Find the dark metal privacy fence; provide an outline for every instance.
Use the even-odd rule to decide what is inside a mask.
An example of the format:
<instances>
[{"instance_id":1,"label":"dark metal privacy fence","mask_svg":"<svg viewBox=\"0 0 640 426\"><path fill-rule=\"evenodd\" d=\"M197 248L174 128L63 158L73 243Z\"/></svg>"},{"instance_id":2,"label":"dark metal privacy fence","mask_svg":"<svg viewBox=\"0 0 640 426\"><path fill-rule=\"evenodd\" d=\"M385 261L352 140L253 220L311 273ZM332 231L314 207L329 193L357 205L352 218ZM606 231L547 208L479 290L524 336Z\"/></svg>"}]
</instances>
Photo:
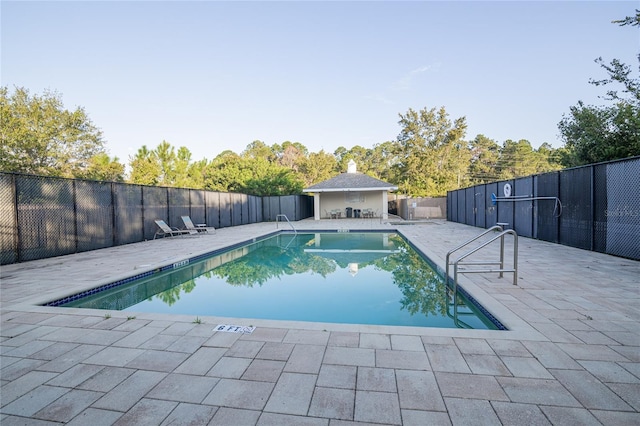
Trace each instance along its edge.
<instances>
[{"instance_id":1,"label":"dark metal privacy fence","mask_svg":"<svg viewBox=\"0 0 640 426\"><path fill-rule=\"evenodd\" d=\"M157 229L154 219L164 219L170 226L183 227L181 215L190 215L194 223L205 223L216 228L220 228L274 220L277 214L286 214L290 220L300 220L313 216L313 197L302 195L271 197L261 197L242 194L179 188L156 187L110 182L102 182L5 173L0 173L0 264L8 264L86 251L152 239Z\"/></svg>"},{"instance_id":2,"label":"dark metal privacy fence","mask_svg":"<svg viewBox=\"0 0 640 426\"><path fill-rule=\"evenodd\" d=\"M447 197L447 220L485 228L501 223L506 223L520 235L579 248L640 260L640 157L633 157L628 159L602 163L510 180L486 184L448 192Z\"/></svg>"}]
</instances>

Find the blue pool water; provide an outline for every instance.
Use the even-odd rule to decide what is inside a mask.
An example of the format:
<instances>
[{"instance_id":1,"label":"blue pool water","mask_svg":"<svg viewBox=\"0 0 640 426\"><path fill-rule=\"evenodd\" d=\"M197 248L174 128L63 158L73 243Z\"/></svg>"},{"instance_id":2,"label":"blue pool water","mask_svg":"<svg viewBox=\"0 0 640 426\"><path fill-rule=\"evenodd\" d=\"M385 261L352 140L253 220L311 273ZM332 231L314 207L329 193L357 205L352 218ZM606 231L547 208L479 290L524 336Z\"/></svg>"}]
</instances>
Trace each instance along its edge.
<instances>
[{"instance_id":1,"label":"blue pool water","mask_svg":"<svg viewBox=\"0 0 640 426\"><path fill-rule=\"evenodd\" d=\"M280 234L202 259L174 265L165 272L152 273L147 277L65 303L59 306L160 313L303 321L363 324L498 329L501 325L488 317L485 311L462 294L452 295L445 285L443 277L437 273L430 263L396 233L333 233Z\"/></svg>"}]
</instances>

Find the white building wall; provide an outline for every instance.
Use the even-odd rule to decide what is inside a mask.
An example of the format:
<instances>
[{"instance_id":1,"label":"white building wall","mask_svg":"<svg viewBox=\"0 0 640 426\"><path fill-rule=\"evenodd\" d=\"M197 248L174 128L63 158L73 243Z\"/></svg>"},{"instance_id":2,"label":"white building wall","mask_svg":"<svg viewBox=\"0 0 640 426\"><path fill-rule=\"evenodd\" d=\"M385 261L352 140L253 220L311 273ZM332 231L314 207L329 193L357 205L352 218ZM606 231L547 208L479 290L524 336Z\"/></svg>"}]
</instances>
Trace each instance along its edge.
<instances>
[{"instance_id":1,"label":"white building wall","mask_svg":"<svg viewBox=\"0 0 640 426\"><path fill-rule=\"evenodd\" d=\"M315 215L316 221L320 218L324 219L329 217L330 210L341 210L342 217L346 217L346 208L350 207L353 209L372 209L378 216L387 214L386 191L352 191L348 192L344 192L327 192L319 193L320 202L318 203L316 198L316 208L320 210Z\"/></svg>"}]
</instances>

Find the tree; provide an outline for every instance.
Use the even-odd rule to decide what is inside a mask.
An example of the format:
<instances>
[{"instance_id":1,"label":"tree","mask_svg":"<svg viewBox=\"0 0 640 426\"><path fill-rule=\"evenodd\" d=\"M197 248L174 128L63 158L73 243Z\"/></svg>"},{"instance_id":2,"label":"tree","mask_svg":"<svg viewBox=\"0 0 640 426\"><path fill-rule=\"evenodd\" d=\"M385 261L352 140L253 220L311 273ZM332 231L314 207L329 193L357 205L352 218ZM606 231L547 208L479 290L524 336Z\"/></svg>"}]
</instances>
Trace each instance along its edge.
<instances>
[{"instance_id":1,"label":"tree","mask_svg":"<svg viewBox=\"0 0 640 426\"><path fill-rule=\"evenodd\" d=\"M595 60L608 74L608 78L597 80L590 79L590 83L596 86L608 86L609 88L603 98L614 103L612 105L600 106L586 105L580 100L576 106L570 107L570 115L564 115L558 126L564 140L568 152L563 157L564 166L574 166L612 160L631 156L640 155L640 78L632 76L632 68L615 58L607 65L601 57ZM628 17L623 20L613 21L621 26L640 26L640 13L637 9L635 17ZM622 90L610 89L613 84L622 86ZM640 53L637 58L640 65Z\"/></svg>"},{"instance_id":2,"label":"tree","mask_svg":"<svg viewBox=\"0 0 640 426\"><path fill-rule=\"evenodd\" d=\"M419 111L410 110L404 115L400 114L400 119L399 123L402 128L395 144L394 154L397 161L393 167L395 182L401 191L412 196L442 196L449 190L458 188L464 184L471 155L463 139L466 131L466 117L461 117L451 122L444 107L437 110L433 108L429 110L425 108Z\"/></svg>"},{"instance_id":3,"label":"tree","mask_svg":"<svg viewBox=\"0 0 640 426\"><path fill-rule=\"evenodd\" d=\"M276 159L276 155L273 149L260 140L255 140L247 146L241 154L243 157L252 158L263 158L269 161L273 161Z\"/></svg>"},{"instance_id":4,"label":"tree","mask_svg":"<svg viewBox=\"0 0 640 426\"><path fill-rule=\"evenodd\" d=\"M478 184L492 182L500 179L497 167L500 156L500 147L497 142L479 133L470 144L471 156L471 161L469 169L469 179L471 184Z\"/></svg>"},{"instance_id":5,"label":"tree","mask_svg":"<svg viewBox=\"0 0 640 426\"><path fill-rule=\"evenodd\" d=\"M173 186L183 188L189 188L187 187L198 188L194 183L194 178L188 173L194 169L190 169L191 159L192 153L184 146L179 148L174 159L173 172L173 180L170 185Z\"/></svg>"},{"instance_id":6,"label":"tree","mask_svg":"<svg viewBox=\"0 0 640 426\"><path fill-rule=\"evenodd\" d=\"M501 179L510 179L535 174L537 170L537 156L528 140L520 140L516 142L509 139L504 142L497 165L497 169Z\"/></svg>"},{"instance_id":7,"label":"tree","mask_svg":"<svg viewBox=\"0 0 640 426\"><path fill-rule=\"evenodd\" d=\"M242 157L230 151L225 151L219 155L209 164L204 169L204 189L218 191L237 192L260 196L299 194L302 190L303 183L292 170L269 161L262 157L256 158Z\"/></svg>"},{"instance_id":8,"label":"tree","mask_svg":"<svg viewBox=\"0 0 640 426\"><path fill-rule=\"evenodd\" d=\"M336 169L336 160L334 156L321 150L319 153L312 153L300 163L299 173L306 186L310 186L333 177L337 174Z\"/></svg>"},{"instance_id":9,"label":"tree","mask_svg":"<svg viewBox=\"0 0 640 426\"><path fill-rule=\"evenodd\" d=\"M205 188L205 180L206 172L209 162L206 158L189 164L188 169L188 175L190 179L192 187L198 189Z\"/></svg>"},{"instance_id":10,"label":"tree","mask_svg":"<svg viewBox=\"0 0 640 426\"><path fill-rule=\"evenodd\" d=\"M223 191L238 192L240 188L238 184L247 180L251 177L250 174L246 176L242 176L243 171L240 166L242 159L239 155L230 150L225 150L216 157L205 169L204 178L204 189L215 191Z\"/></svg>"},{"instance_id":11,"label":"tree","mask_svg":"<svg viewBox=\"0 0 640 426\"><path fill-rule=\"evenodd\" d=\"M549 143L544 143L535 151L537 155L537 164L536 173L545 173L551 171L558 170L562 168L561 156L558 150L553 148Z\"/></svg>"},{"instance_id":12,"label":"tree","mask_svg":"<svg viewBox=\"0 0 640 426\"><path fill-rule=\"evenodd\" d=\"M281 145L274 145L273 149L277 154L278 164L296 171L298 170L299 164L308 154L308 149L302 144L298 142L293 143L285 140Z\"/></svg>"},{"instance_id":13,"label":"tree","mask_svg":"<svg viewBox=\"0 0 640 426\"><path fill-rule=\"evenodd\" d=\"M160 181L161 169L156 152L154 151L150 151L144 144L137 152L133 158L130 157L130 162L131 172L129 178L129 183L147 185L158 185Z\"/></svg>"},{"instance_id":14,"label":"tree","mask_svg":"<svg viewBox=\"0 0 640 426\"><path fill-rule=\"evenodd\" d=\"M367 174L370 168L369 160L370 156L370 150L358 145L356 145L349 149L344 151L339 148L336 152L341 152L340 158L337 164L339 172L343 173L347 171L349 161L352 160L356 163L358 172Z\"/></svg>"},{"instance_id":15,"label":"tree","mask_svg":"<svg viewBox=\"0 0 640 426\"><path fill-rule=\"evenodd\" d=\"M155 151L161 173L159 177L159 185L168 186L172 186L176 178L175 173L176 175L175 165L176 157L175 148L167 141L163 140L158 146Z\"/></svg>"},{"instance_id":16,"label":"tree","mask_svg":"<svg viewBox=\"0 0 640 426\"><path fill-rule=\"evenodd\" d=\"M568 167L618 159L636 155L640 155L640 108L629 103L621 102L613 106L585 106L581 101L578 105L570 108L571 115L564 118L558 125L565 142L570 154L564 157L564 165Z\"/></svg>"},{"instance_id":17,"label":"tree","mask_svg":"<svg viewBox=\"0 0 640 426\"><path fill-rule=\"evenodd\" d=\"M72 177L83 174L89 165L91 158L98 154L105 153L104 143L101 131L92 122L83 108L79 107L72 111L65 109L59 93L45 92L42 96L30 95L28 89L18 88L10 95L7 87L0 87L0 170L8 172L16 172L55 176Z\"/></svg>"},{"instance_id":18,"label":"tree","mask_svg":"<svg viewBox=\"0 0 640 426\"><path fill-rule=\"evenodd\" d=\"M204 171L207 165L206 159L196 163L191 162L192 154L185 146L181 147L177 150L168 142L163 140L155 150L149 150L146 146L142 147L130 161L131 172L129 181L132 183L187 188L204 188Z\"/></svg>"},{"instance_id":19,"label":"tree","mask_svg":"<svg viewBox=\"0 0 640 426\"><path fill-rule=\"evenodd\" d=\"M391 173L397 161L394 151L394 143L391 141L387 141L382 143L374 145L373 149L369 151L368 159L368 173L375 178L385 181L389 181L394 180L392 173Z\"/></svg>"},{"instance_id":20,"label":"tree","mask_svg":"<svg viewBox=\"0 0 640 426\"><path fill-rule=\"evenodd\" d=\"M125 169L124 165L120 163L117 157L111 158L105 153L99 153L90 158L86 168L78 171L75 175L75 177L85 179L107 181L124 182L124 175Z\"/></svg>"},{"instance_id":21,"label":"tree","mask_svg":"<svg viewBox=\"0 0 640 426\"><path fill-rule=\"evenodd\" d=\"M253 171L252 177L240 183L241 192L259 196L273 196L280 195L301 194L303 187L303 183L291 169L270 163L263 159L255 159L245 162L244 167Z\"/></svg>"}]
</instances>

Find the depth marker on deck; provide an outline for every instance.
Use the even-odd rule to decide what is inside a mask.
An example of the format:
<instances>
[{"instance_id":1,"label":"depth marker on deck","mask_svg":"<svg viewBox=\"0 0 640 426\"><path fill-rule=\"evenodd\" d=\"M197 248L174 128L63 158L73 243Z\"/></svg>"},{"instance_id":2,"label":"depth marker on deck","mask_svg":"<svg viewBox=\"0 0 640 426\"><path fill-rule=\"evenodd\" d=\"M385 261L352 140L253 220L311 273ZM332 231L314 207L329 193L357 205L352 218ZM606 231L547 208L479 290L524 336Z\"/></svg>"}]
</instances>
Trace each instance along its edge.
<instances>
[{"instance_id":1,"label":"depth marker on deck","mask_svg":"<svg viewBox=\"0 0 640 426\"><path fill-rule=\"evenodd\" d=\"M230 332L235 333L250 334L254 331L256 327L254 326L243 326L223 324L221 324L214 328L215 331Z\"/></svg>"}]
</instances>

